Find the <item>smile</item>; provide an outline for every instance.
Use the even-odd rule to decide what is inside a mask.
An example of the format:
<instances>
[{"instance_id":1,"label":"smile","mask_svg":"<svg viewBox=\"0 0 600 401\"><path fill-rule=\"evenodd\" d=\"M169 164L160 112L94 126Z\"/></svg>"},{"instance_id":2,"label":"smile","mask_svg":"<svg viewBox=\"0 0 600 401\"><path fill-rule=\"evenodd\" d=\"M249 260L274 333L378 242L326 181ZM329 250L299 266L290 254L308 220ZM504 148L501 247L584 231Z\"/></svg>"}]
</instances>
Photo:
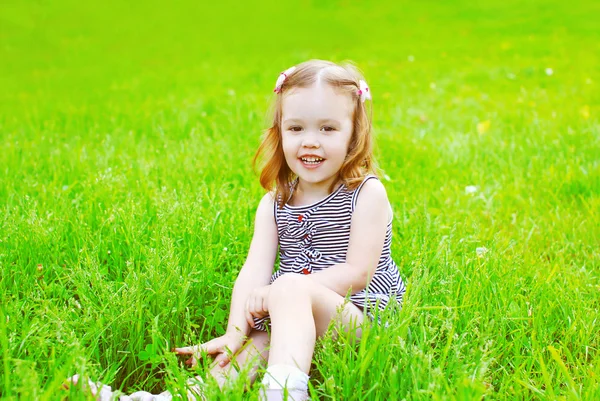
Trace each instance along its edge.
<instances>
[{"instance_id":1,"label":"smile","mask_svg":"<svg viewBox=\"0 0 600 401\"><path fill-rule=\"evenodd\" d=\"M304 168L311 169L318 168L325 160L324 158L313 156L304 156L306 157L301 157L299 158Z\"/></svg>"},{"instance_id":2,"label":"smile","mask_svg":"<svg viewBox=\"0 0 600 401\"><path fill-rule=\"evenodd\" d=\"M302 162L315 165L320 163L325 159L318 157L301 157Z\"/></svg>"}]
</instances>

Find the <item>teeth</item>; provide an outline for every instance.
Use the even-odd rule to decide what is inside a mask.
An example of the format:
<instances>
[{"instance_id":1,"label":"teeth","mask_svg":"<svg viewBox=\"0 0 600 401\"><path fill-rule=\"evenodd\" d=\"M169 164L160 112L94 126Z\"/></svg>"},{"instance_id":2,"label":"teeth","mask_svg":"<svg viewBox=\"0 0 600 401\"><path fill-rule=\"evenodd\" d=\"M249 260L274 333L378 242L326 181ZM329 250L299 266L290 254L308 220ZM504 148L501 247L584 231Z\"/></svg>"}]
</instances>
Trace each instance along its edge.
<instances>
[{"instance_id":1,"label":"teeth","mask_svg":"<svg viewBox=\"0 0 600 401\"><path fill-rule=\"evenodd\" d=\"M320 163L323 159L324 158L312 157L302 157L301 160L307 163L314 164Z\"/></svg>"}]
</instances>

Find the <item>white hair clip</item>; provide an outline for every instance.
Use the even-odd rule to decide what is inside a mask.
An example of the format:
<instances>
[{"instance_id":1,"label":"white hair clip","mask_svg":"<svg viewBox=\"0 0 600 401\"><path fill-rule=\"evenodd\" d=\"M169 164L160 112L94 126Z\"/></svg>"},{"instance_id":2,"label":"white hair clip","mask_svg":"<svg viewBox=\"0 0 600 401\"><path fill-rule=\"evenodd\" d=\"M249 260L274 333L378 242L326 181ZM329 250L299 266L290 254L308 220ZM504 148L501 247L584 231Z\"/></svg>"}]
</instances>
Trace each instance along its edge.
<instances>
[{"instance_id":1,"label":"white hair clip","mask_svg":"<svg viewBox=\"0 0 600 401\"><path fill-rule=\"evenodd\" d=\"M281 91L282 86L287 78L296 68L295 66L292 66L280 74L276 82L276 87L275 85L274 92L276 93L280 93Z\"/></svg>"},{"instance_id":2,"label":"white hair clip","mask_svg":"<svg viewBox=\"0 0 600 401\"><path fill-rule=\"evenodd\" d=\"M366 99L372 100L371 93L366 81L360 79L359 84L359 88L358 92L357 92L360 97L362 102L364 103Z\"/></svg>"}]
</instances>

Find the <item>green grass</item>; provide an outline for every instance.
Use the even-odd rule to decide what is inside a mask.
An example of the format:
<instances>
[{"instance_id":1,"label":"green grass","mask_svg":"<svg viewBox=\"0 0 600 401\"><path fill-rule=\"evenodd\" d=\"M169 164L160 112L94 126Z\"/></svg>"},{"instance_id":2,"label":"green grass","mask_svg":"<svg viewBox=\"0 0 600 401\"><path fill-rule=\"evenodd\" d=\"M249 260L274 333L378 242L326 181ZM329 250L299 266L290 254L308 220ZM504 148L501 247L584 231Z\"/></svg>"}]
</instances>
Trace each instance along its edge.
<instances>
[{"instance_id":1,"label":"green grass","mask_svg":"<svg viewBox=\"0 0 600 401\"><path fill-rule=\"evenodd\" d=\"M189 373L167 350L174 346L197 343L223 332L233 283L249 246L255 208L263 192L250 163L263 129L278 72L307 58L352 59L362 68L372 89L378 161L389 179L383 179L395 212L393 254L408 285L404 309L384 328L369 328L359 346L324 339L316 355L311 382L314 400L460 399L600 399L600 124L600 37L597 2L374 2L302 2L301 6L262 3L248 8L231 2L127 5L116 2L95 6L70 1L30 2L3 1L0 7L0 349L0 394L3 399L61 399L60 382L70 374L86 373L124 391L176 389ZM256 387L243 396L239 387L223 394L210 387L211 399L257 399ZM474 195L464 192L468 185L478 186ZM482 246L489 250L479 258L476 249Z\"/></svg>"}]
</instances>

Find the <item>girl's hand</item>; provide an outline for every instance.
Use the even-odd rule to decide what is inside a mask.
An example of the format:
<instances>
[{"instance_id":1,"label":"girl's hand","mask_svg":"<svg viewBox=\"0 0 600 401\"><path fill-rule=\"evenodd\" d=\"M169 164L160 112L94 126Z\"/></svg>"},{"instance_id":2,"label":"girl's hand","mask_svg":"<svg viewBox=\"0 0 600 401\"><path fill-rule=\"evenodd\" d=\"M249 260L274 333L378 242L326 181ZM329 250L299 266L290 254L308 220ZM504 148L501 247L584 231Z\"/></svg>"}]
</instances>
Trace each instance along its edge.
<instances>
[{"instance_id":1,"label":"girl's hand","mask_svg":"<svg viewBox=\"0 0 600 401\"><path fill-rule=\"evenodd\" d=\"M271 285L255 288L250 294L246 302L246 319L251 328L255 328L254 318L260 318L264 317L268 315L268 298Z\"/></svg>"},{"instance_id":2,"label":"girl's hand","mask_svg":"<svg viewBox=\"0 0 600 401\"><path fill-rule=\"evenodd\" d=\"M202 350L207 354L215 357L215 361L221 368L227 365L232 357L237 353L243 344L245 337L238 333L227 333L222 336L213 339L205 343L195 346L176 348L173 350L180 355L191 355L191 358L186 361L186 364L191 365L192 367L196 366L198 360L201 356Z\"/></svg>"}]
</instances>

